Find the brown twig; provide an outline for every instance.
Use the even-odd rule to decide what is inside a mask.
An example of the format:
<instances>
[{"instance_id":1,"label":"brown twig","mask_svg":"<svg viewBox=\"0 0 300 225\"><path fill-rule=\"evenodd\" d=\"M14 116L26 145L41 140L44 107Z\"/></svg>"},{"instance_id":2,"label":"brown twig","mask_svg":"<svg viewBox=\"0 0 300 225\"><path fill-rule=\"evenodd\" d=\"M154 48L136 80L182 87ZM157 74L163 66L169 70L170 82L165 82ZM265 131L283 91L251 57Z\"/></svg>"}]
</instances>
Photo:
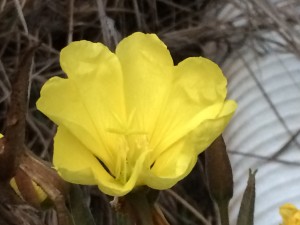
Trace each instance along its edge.
<instances>
[{"instance_id":1,"label":"brown twig","mask_svg":"<svg viewBox=\"0 0 300 225\"><path fill-rule=\"evenodd\" d=\"M27 108L27 101L29 78L30 69L33 56L36 49L36 46L32 47L29 47L21 59L19 67L12 83L12 88L11 101L9 109L7 114L6 125L6 129L4 133L3 147L0 151L0 181L7 182L14 176L19 165L21 155L22 155L25 137L25 127Z\"/></svg>"},{"instance_id":2,"label":"brown twig","mask_svg":"<svg viewBox=\"0 0 300 225\"><path fill-rule=\"evenodd\" d=\"M17 206L20 201L9 185L10 178L14 177L19 166L24 149L25 133L25 127L27 108L27 99L29 79L30 69L33 56L37 46L29 46L22 57L19 66L12 83L11 103L7 114L6 125L6 130L4 134L4 138L1 139L0 146L0 187L1 191L0 198L1 207L0 212L0 217L4 219L3 223L8 225L19 224L24 224L22 220L31 216L25 213L24 216L15 216L19 213L23 213L22 209ZM30 224L38 224L33 221L27 223Z\"/></svg>"}]
</instances>

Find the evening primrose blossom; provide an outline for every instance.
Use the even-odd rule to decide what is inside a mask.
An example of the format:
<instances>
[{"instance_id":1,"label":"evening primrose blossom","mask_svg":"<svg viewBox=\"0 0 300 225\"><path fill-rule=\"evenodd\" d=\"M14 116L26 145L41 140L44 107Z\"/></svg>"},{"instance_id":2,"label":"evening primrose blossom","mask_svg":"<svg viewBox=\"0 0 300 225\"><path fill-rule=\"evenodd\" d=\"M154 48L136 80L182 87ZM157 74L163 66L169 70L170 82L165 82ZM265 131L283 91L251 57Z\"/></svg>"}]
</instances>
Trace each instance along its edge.
<instances>
[{"instance_id":1,"label":"evening primrose blossom","mask_svg":"<svg viewBox=\"0 0 300 225\"><path fill-rule=\"evenodd\" d=\"M41 91L41 96L37 103L37 108L57 124L58 128L54 141L54 150L53 163L62 178L69 182L86 185L98 185L99 189L108 195L117 196L122 196L131 191L134 187L146 185L154 189L166 189L171 187L188 174L196 163L198 154L210 145L215 138L221 134L236 109L236 102L226 99L226 79L217 65L210 60L200 57L188 58L175 66L168 50L164 43L154 34L145 34L137 32L122 40L117 47L114 54L102 43L93 43L85 40L73 42L62 50L60 56L60 65L69 78L54 77L45 83Z\"/></svg>"},{"instance_id":2,"label":"evening primrose blossom","mask_svg":"<svg viewBox=\"0 0 300 225\"><path fill-rule=\"evenodd\" d=\"M34 188L38 202L40 203L44 201L47 197L47 195L42 189L42 188L33 181L31 181L32 183L32 187ZM10 181L10 185L13 189L18 195L20 198L24 199L24 193L21 193L20 188L18 185L14 176ZM2 139L4 137L0 132L0 139ZM26 187L21 187L21 189L25 190L26 192ZM25 184L28 185L28 183ZM25 194L26 196L26 193Z\"/></svg>"},{"instance_id":3,"label":"evening primrose blossom","mask_svg":"<svg viewBox=\"0 0 300 225\"><path fill-rule=\"evenodd\" d=\"M296 208L293 204L287 203L280 207L280 213L282 217L283 223L280 225L300 225L300 210Z\"/></svg>"}]
</instances>

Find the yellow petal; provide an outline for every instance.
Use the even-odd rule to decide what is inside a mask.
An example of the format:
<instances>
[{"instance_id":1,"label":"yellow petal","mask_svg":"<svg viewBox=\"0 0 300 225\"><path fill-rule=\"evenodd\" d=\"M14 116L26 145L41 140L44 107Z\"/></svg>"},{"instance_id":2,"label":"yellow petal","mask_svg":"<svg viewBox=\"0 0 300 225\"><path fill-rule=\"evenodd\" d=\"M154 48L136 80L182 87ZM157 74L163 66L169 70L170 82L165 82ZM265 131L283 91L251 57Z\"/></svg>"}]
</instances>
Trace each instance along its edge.
<instances>
[{"instance_id":1,"label":"yellow petal","mask_svg":"<svg viewBox=\"0 0 300 225\"><path fill-rule=\"evenodd\" d=\"M154 147L153 157L155 158L171 145L186 135L205 121L216 118L219 113L222 110L226 93L226 80L220 69L216 64L205 58L197 57L199 58L189 58L180 63L175 69L173 87L157 123L151 141Z\"/></svg>"},{"instance_id":2,"label":"yellow petal","mask_svg":"<svg viewBox=\"0 0 300 225\"><path fill-rule=\"evenodd\" d=\"M79 140L78 138L73 135L63 126L59 126L56 135L54 139L54 150L53 163L55 167L58 171L61 176L66 180L73 183L94 185L98 183L95 179L95 172L100 173L103 179L110 179L111 176L109 175L89 149L84 146Z\"/></svg>"},{"instance_id":3,"label":"yellow petal","mask_svg":"<svg viewBox=\"0 0 300 225\"><path fill-rule=\"evenodd\" d=\"M160 111L166 94L169 89L172 76L173 61L167 48L158 38L155 34L145 34L137 32L122 40L117 47L116 53L121 63L124 76L124 91L128 116L134 112L134 129L144 132L152 132L155 122Z\"/></svg>"},{"instance_id":4,"label":"yellow petal","mask_svg":"<svg viewBox=\"0 0 300 225\"><path fill-rule=\"evenodd\" d=\"M222 101L225 99L227 91L226 90L227 81L218 65L208 59L201 57L192 57L186 59L177 65L175 71L174 91L178 95L185 95L186 99L200 107L206 107L218 101Z\"/></svg>"},{"instance_id":5,"label":"yellow petal","mask_svg":"<svg viewBox=\"0 0 300 225\"><path fill-rule=\"evenodd\" d=\"M87 41L81 41L72 43L61 51L60 60L63 69L78 88L78 93L81 102L87 113L83 116L89 117L96 130L97 138L102 144L95 146L91 150L103 161L110 171L114 173L117 168L113 161L119 157L118 147L116 137L110 131L114 130L121 131L126 128L127 124L123 85L123 77L119 60L108 48L100 43L94 43ZM107 158L101 157L104 151Z\"/></svg>"},{"instance_id":6,"label":"yellow petal","mask_svg":"<svg viewBox=\"0 0 300 225\"><path fill-rule=\"evenodd\" d=\"M145 179L145 182L149 187L160 190L167 189L175 185L179 181L189 174L195 164L197 160L197 154L191 149L185 149L185 144L186 146L185 140L181 140L172 146L158 158Z\"/></svg>"},{"instance_id":7,"label":"yellow petal","mask_svg":"<svg viewBox=\"0 0 300 225\"><path fill-rule=\"evenodd\" d=\"M0 140L3 136L0 132Z\"/></svg>"},{"instance_id":8,"label":"yellow petal","mask_svg":"<svg viewBox=\"0 0 300 225\"><path fill-rule=\"evenodd\" d=\"M296 223L291 223L292 220L295 215L299 210L292 204L288 203L285 204L281 206L279 212L280 210L280 214L282 217L283 221L283 225L296 225Z\"/></svg>"},{"instance_id":9,"label":"yellow petal","mask_svg":"<svg viewBox=\"0 0 300 225\"><path fill-rule=\"evenodd\" d=\"M123 86L123 77L119 60L116 55L109 51L108 48L100 43L94 43L87 41L79 41L77 42L73 42L61 51L60 62L63 69L74 83L77 85L79 94L81 98L82 103L87 110L91 119L99 131L103 136L103 130L109 129L112 124L110 123L119 123L113 115L117 115L118 119L125 122L125 104Z\"/></svg>"},{"instance_id":10,"label":"yellow petal","mask_svg":"<svg viewBox=\"0 0 300 225\"><path fill-rule=\"evenodd\" d=\"M106 166L110 166L109 162L111 162L111 153L103 146L105 146L99 137L97 129L91 118L89 117L89 113L83 104L83 100L79 93L77 85L70 79L63 79L58 77L54 77L47 81L43 87L41 91L41 96L37 103L37 108L41 111L51 119L58 125L62 125L72 133L83 144L101 159L103 162L109 164Z\"/></svg>"},{"instance_id":11,"label":"yellow petal","mask_svg":"<svg viewBox=\"0 0 300 225\"><path fill-rule=\"evenodd\" d=\"M205 150L224 130L234 113L237 107L237 105L235 101L229 100L224 102L224 104L218 115L214 118L209 118L209 117L191 131L187 137L188 139L188 143L189 143L194 146L194 148L198 154ZM198 119L196 115L195 120L197 120Z\"/></svg>"},{"instance_id":12,"label":"yellow petal","mask_svg":"<svg viewBox=\"0 0 300 225\"><path fill-rule=\"evenodd\" d=\"M145 158L147 157L148 153L146 152L139 156L130 177L126 183L123 183L116 179L106 171L97 158L83 145L69 132L63 126L59 126L54 141L54 147L55 149L53 158L53 162L55 167L63 179L72 183L87 185L97 185L101 191L109 195L116 196L123 196L132 190L136 185L142 170L143 170Z\"/></svg>"},{"instance_id":13,"label":"yellow petal","mask_svg":"<svg viewBox=\"0 0 300 225\"><path fill-rule=\"evenodd\" d=\"M153 166L151 170L151 174L147 181L147 185L157 189L162 189L169 188L188 175L195 164L196 163L198 154L208 147L212 142L217 137L222 133L225 127L229 121L234 112L237 104L233 101L227 101L217 117L218 118L208 119L204 121L195 129L194 129L187 135L178 142L174 144L157 157Z\"/></svg>"},{"instance_id":14,"label":"yellow petal","mask_svg":"<svg viewBox=\"0 0 300 225\"><path fill-rule=\"evenodd\" d=\"M34 189L36 192L39 203L41 203L46 200L48 196L47 195L42 188L33 181L32 182ZM22 193L21 193L17 184L15 178L12 178L10 181L10 185L13 189L18 195L20 198L24 199ZM23 190L26 190L26 186L25 189Z\"/></svg>"},{"instance_id":15,"label":"yellow petal","mask_svg":"<svg viewBox=\"0 0 300 225\"><path fill-rule=\"evenodd\" d=\"M300 211L298 210L294 215L289 224L287 225L300 225Z\"/></svg>"},{"instance_id":16,"label":"yellow petal","mask_svg":"<svg viewBox=\"0 0 300 225\"><path fill-rule=\"evenodd\" d=\"M41 92L41 97L37 103L37 108L59 125L62 124L98 157L99 157L112 172L116 169L113 161L118 155L118 149L116 145L115 135L107 131L114 129L120 130L126 120L123 89L123 81L121 69L119 61L116 56L112 53L103 44L84 41L80 41L72 43L61 51L60 62L63 69L68 75L69 79L52 78L45 84Z\"/></svg>"},{"instance_id":17,"label":"yellow petal","mask_svg":"<svg viewBox=\"0 0 300 225\"><path fill-rule=\"evenodd\" d=\"M101 66L101 61L109 62L115 60L112 54L107 47L100 43L95 43L84 40L76 41L71 43L66 47L61 50L60 57L60 64L64 72L70 77L76 77L87 74L92 73L97 73ZM104 64L104 69L106 67Z\"/></svg>"},{"instance_id":18,"label":"yellow petal","mask_svg":"<svg viewBox=\"0 0 300 225\"><path fill-rule=\"evenodd\" d=\"M15 178L12 178L10 181L10 185L17 194L19 197L23 198L20 192L17 184Z\"/></svg>"},{"instance_id":19,"label":"yellow petal","mask_svg":"<svg viewBox=\"0 0 300 225\"><path fill-rule=\"evenodd\" d=\"M98 184L99 189L103 192L109 195L114 196L123 196L132 191L134 187L144 184L141 175L144 169L145 165L145 161L149 153L150 152L143 152L139 157L136 162L135 166L131 172L130 177L126 183L123 183L117 180L102 181L104 180L103 179L100 175L97 176Z\"/></svg>"}]
</instances>

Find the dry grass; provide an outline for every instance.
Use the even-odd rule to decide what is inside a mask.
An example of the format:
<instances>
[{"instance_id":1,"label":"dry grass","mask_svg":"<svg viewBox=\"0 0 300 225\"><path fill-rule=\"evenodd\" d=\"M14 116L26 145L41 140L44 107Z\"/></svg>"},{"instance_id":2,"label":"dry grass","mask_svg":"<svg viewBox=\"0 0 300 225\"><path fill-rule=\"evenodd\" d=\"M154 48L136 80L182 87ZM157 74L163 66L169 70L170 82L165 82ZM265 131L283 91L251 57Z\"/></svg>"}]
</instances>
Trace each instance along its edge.
<instances>
[{"instance_id":1,"label":"dry grass","mask_svg":"<svg viewBox=\"0 0 300 225\"><path fill-rule=\"evenodd\" d=\"M6 113L10 100L10 81L15 72L28 39L35 43L40 44L35 56L31 72L29 107L27 122L27 146L43 158L50 161L52 153L52 138L55 132L55 126L36 110L35 105L41 87L46 80L53 76L64 76L59 65L58 58L60 49L73 40L84 39L103 42L113 50L119 40L135 31L154 32L158 34L168 46L176 63L189 56L205 55L220 63L232 52L244 45L251 45L262 55L271 48L275 48L281 51L289 51L299 55L300 37L297 25L300 21L299 2L290 0L283 1L258 0L241 1L235 0L220 1L216 0L196 0L192 1L178 0L88 0L84 1L74 0L65 1L55 0L0 0L0 130L4 130ZM198 174L201 162L185 182L182 182L173 189L185 199L184 204L174 195L169 192L164 192L160 199L164 212L172 224L206 224L198 218L202 215L212 224L216 223L214 219L215 212L211 201L207 194L207 190L204 180ZM90 205L98 224L112 224L116 222L108 204L109 198L94 190L87 192L90 197ZM275 42L264 35L264 31L271 31L280 37L282 41ZM47 224L54 224L52 216L48 214L44 219ZM198 214L189 209L197 209Z\"/></svg>"}]
</instances>

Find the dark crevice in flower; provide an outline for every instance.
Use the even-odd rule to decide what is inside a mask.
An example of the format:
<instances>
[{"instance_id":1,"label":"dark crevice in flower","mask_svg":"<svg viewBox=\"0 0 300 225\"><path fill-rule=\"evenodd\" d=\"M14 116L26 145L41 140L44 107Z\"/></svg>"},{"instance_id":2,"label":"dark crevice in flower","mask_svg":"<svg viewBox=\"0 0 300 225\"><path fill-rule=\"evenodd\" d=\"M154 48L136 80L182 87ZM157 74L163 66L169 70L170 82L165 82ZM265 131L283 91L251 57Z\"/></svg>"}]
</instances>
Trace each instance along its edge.
<instances>
[{"instance_id":1,"label":"dark crevice in flower","mask_svg":"<svg viewBox=\"0 0 300 225\"><path fill-rule=\"evenodd\" d=\"M156 161L155 161L150 165L150 169L152 169L155 164Z\"/></svg>"},{"instance_id":2,"label":"dark crevice in flower","mask_svg":"<svg viewBox=\"0 0 300 225\"><path fill-rule=\"evenodd\" d=\"M105 164L105 163L100 160L100 159L96 157L96 158L98 161L106 171L107 173L111 175L115 180L116 178L111 172Z\"/></svg>"}]
</instances>

